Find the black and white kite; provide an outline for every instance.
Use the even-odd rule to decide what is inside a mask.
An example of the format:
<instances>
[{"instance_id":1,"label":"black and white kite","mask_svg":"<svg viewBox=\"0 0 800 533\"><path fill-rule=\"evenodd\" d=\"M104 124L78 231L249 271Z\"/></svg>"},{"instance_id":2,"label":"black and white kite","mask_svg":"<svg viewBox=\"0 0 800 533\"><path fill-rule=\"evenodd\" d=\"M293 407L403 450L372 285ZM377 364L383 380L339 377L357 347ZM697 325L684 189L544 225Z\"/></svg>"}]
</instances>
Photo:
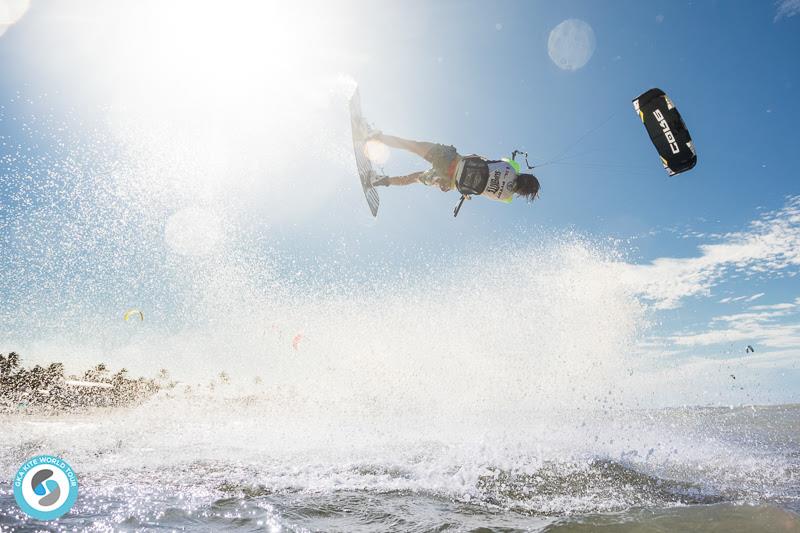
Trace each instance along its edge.
<instances>
[{"instance_id":1,"label":"black and white kite","mask_svg":"<svg viewBox=\"0 0 800 533\"><path fill-rule=\"evenodd\" d=\"M670 176L684 172L691 169L696 165L697 159L696 151L688 130L680 114L674 104L664 92L657 88L652 88L632 101L634 108L640 117L662 161L664 167Z\"/></svg>"}]
</instances>

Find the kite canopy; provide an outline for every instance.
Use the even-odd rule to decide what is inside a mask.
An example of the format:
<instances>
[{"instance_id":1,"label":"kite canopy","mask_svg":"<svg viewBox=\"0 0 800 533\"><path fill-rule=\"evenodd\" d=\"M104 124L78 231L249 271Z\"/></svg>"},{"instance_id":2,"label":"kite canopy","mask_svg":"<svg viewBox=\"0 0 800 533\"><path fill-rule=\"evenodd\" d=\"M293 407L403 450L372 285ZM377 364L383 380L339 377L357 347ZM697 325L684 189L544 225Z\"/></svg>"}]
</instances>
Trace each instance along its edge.
<instances>
[{"instance_id":1,"label":"kite canopy","mask_svg":"<svg viewBox=\"0 0 800 533\"><path fill-rule=\"evenodd\" d=\"M303 338L303 334L301 333L297 333L299 334L295 335L292 341L292 346L294 350L298 350L299 345Z\"/></svg>"},{"instance_id":2,"label":"kite canopy","mask_svg":"<svg viewBox=\"0 0 800 533\"><path fill-rule=\"evenodd\" d=\"M674 104L664 92L654 87L633 100L633 106L640 117L659 155L666 170L670 176L692 169L697 161L696 152L689 132L680 114Z\"/></svg>"},{"instance_id":3,"label":"kite canopy","mask_svg":"<svg viewBox=\"0 0 800 533\"><path fill-rule=\"evenodd\" d=\"M129 309L124 313L123 318L126 322L127 321L131 318L136 318L138 317L143 322L144 318L143 312L137 309Z\"/></svg>"}]
</instances>

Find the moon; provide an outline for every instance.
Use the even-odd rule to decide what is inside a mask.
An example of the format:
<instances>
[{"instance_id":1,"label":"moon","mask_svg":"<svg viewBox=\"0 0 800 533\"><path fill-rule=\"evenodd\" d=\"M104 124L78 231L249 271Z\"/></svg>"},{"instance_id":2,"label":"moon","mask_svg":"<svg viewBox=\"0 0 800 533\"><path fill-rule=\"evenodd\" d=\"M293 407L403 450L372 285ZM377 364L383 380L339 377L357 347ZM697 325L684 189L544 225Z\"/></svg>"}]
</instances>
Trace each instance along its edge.
<instances>
[{"instance_id":1,"label":"moon","mask_svg":"<svg viewBox=\"0 0 800 533\"><path fill-rule=\"evenodd\" d=\"M577 19L566 19L559 24L549 33L548 44L548 52L551 59L560 69L571 71L575 71L586 65L593 55L596 45L594 32L591 26L583 20Z\"/></svg>"}]
</instances>

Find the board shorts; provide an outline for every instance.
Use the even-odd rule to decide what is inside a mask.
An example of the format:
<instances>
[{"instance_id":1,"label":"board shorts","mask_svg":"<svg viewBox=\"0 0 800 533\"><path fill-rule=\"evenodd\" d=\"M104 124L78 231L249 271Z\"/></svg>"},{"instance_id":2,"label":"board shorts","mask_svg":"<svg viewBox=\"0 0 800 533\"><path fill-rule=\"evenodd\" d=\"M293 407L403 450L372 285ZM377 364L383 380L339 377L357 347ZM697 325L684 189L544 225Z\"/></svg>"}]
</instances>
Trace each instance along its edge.
<instances>
[{"instance_id":1,"label":"board shorts","mask_svg":"<svg viewBox=\"0 0 800 533\"><path fill-rule=\"evenodd\" d=\"M452 167L458 155L457 151L454 146L450 146L437 144L429 150L424 158L432 164L432 168L422 174L419 181L427 185L435 185L446 191L452 188Z\"/></svg>"}]
</instances>

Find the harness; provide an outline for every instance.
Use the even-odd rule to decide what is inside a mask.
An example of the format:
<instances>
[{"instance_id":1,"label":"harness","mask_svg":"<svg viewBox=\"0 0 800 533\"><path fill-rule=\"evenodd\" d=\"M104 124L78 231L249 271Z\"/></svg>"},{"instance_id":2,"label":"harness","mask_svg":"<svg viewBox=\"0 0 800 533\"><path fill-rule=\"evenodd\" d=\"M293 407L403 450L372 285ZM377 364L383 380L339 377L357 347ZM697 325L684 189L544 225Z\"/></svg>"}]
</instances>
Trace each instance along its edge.
<instances>
[{"instance_id":1,"label":"harness","mask_svg":"<svg viewBox=\"0 0 800 533\"><path fill-rule=\"evenodd\" d=\"M488 162L483 158L479 156L468 156L461 159L456 168L455 178L458 191L463 195L469 196L482 194L486 188L489 176L489 169Z\"/></svg>"}]
</instances>

